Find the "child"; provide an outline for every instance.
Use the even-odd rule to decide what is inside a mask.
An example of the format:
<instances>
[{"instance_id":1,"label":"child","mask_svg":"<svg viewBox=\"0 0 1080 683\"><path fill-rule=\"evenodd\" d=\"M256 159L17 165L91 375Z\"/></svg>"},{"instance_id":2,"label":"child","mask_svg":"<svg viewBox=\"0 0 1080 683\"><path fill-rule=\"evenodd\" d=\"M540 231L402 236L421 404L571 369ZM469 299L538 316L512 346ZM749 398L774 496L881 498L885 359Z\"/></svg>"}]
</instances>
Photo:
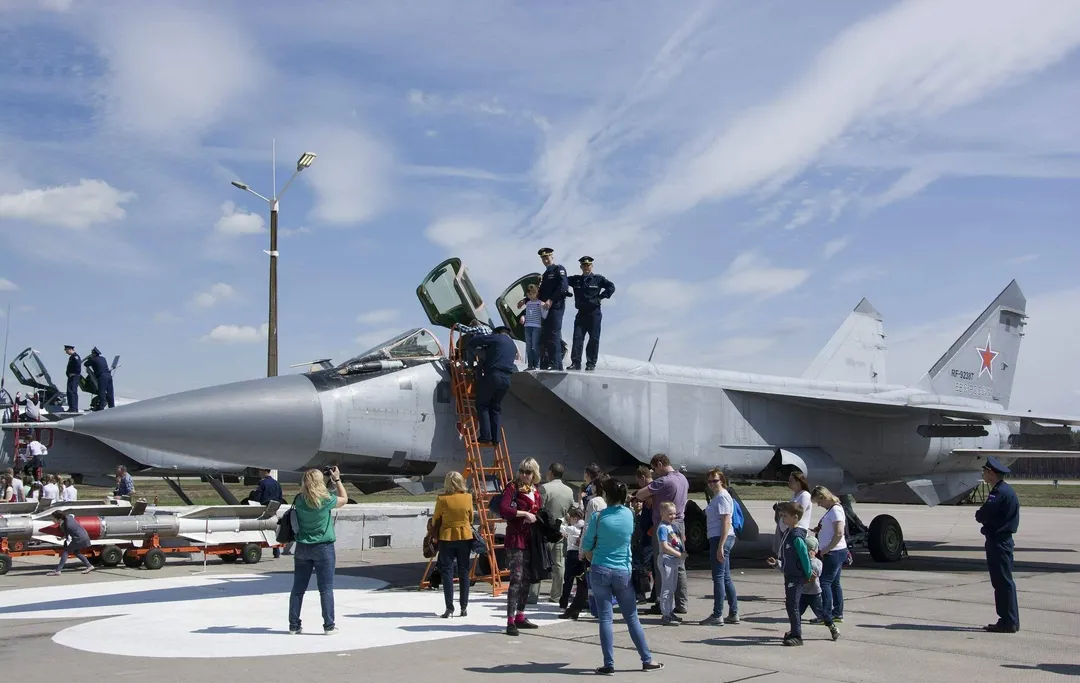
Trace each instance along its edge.
<instances>
[{"instance_id":1,"label":"child","mask_svg":"<svg viewBox=\"0 0 1080 683\"><path fill-rule=\"evenodd\" d=\"M568 524L562 524L560 529L567 542L565 560L564 582L559 604L561 609L566 610L568 606L572 588L576 580L579 591L585 591L585 568L580 559L580 539L585 527L583 508L574 506L569 509L567 516Z\"/></svg>"},{"instance_id":2,"label":"child","mask_svg":"<svg viewBox=\"0 0 1080 683\"><path fill-rule=\"evenodd\" d=\"M683 543L672 525L676 515L675 505L668 500L660 504L661 523L657 526L657 531L661 556L661 592L660 601L662 616L661 625L678 625L682 618L674 614L674 593L676 586L679 561L683 556Z\"/></svg>"},{"instance_id":3,"label":"child","mask_svg":"<svg viewBox=\"0 0 1080 683\"><path fill-rule=\"evenodd\" d=\"M783 644L787 646L799 646L803 644L801 630L801 606L804 584L810 582L813 577L813 571L806 545L806 529L796 526L804 513L801 504L786 501L777 507L782 519L787 528L779 544L782 560L771 557L767 560L768 566L779 566L783 572L785 584L785 602L789 618L791 629L784 637ZM831 633L836 627L830 623Z\"/></svg>"},{"instance_id":4,"label":"child","mask_svg":"<svg viewBox=\"0 0 1080 683\"><path fill-rule=\"evenodd\" d=\"M839 631L832 620L823 616L822 607L821 588L819 579L822 571L822 562L817 556L819 545L818 539L814 536L808 536L805 541L812 569L812 580L804 586L803 593L799 608L800 617L804 612L806 608L810 607L814 614L829 627L833 641L839 639Z\"/></svg>"},{"instance_id":5,"label":"child","mask_svg":"<svg viewBox=\"0 0 1080 683\"><path fill-rule=\"evenodd\" d=\"M524 304L524 311L521 317L525 330L525 339L527 355L528 370L534 370L538 368L540 356L541 328L543 313L542 303L538 298L538 288L536 284L529 284L526 288L526 298L518 305Z\"/></svg>"}]
</instances>

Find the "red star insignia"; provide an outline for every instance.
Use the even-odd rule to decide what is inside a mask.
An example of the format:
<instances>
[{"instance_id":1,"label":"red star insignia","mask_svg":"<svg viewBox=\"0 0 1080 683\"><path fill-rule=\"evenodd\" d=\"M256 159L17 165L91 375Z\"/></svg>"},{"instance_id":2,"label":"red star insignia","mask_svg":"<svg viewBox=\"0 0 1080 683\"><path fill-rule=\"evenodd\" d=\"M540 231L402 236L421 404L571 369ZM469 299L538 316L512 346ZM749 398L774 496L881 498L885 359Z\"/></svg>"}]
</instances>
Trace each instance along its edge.
<instances>
[{"instance_id":1,"label":"red star insignia","mask_svg":"<svg viewBox=\"0 0 1080 683\"><path fill-rule=\"evenodd\" d=\"M988 334L987 342L984 348L975 347L981 359L981 366L978 377L982 376L984 372L990 375L990 379L993 380L992 367L992 363L999 352L992 350L990 334Z\"/></svg>"}]
</instances>

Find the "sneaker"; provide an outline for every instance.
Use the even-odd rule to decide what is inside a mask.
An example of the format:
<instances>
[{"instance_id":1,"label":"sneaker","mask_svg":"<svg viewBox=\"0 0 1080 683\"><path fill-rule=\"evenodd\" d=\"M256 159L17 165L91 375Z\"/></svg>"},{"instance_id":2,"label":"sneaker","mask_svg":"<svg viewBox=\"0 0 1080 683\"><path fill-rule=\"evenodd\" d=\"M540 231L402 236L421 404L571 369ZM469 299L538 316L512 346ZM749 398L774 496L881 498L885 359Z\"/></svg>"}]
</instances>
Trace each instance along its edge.
<instances>
[{"instance_id":1,"label":"sneaker","mask_svg":"<svg viewBox=\"0 0 1080 683\"><path fill-rule=\"evenodd\" d=\"M834 624L838 624L843 623L843 619L842 615L837 617L833 617L832 621L833 621Z\"/></svg>"},{"instance_id":2,"label":"sneaker","mask_svg":"<svg viewBox=\"0 0 1080 683\"><path fill-rule=\"evenodd\" d=\"M730 614L724 619L724 623L735 625L740 624L740 619L738 613Z\"/></svg>"},{"instance_id":3,"label":"sneaker","mask_svg":"<svg viewBox=\"0 0 1080 683\"><path fill-rule=\"evenodd\" d=\"M506 630L506 635L511 636L519 636L519 630L515 624L512 623L507 625Z\"/></svg>"},{"instance_id":4,"label":"sneaker","mask_svg":"<svg viewBox=\"0 0 1080 683\"><path fill-rule=\"evenodd\" d=\"M82 569L82 574L87 574L94 570L94 568L92 565L86 567Z\"/></svg>"},{"instance_id":5,"label":"sneaker","mask_svg":"<svg viewBox=\"0 0 1080 683\"><path fill-rule=\"evenodd\" d=\"M723 626L725 622L719 617L715 616L711 616L707 618L699 621L699 625L708 626Z\"/></svg>"},{"instance_id":6,"label":"sneaker","mask_svg":"<svg viewBox=\"0 0 1080 683\"><path fill-rule=\"evenodd\" d=\"M667 616L665 616L661 619L660 624L664 626L676 626L681 625L679 621Z\"/></svg>"},{"instance_id":7,"label":"sneaker","mask_svg":"<svg viewBox=\"0 0 1080 683\"><path fill-rule=\"evenodd\" d=\"M579 614L577 613L564 612L558 615L558 619L570 619L575 621L579 618Z\"/></svg>"},{"instance_id":8,"label":"sneaker","mask_svg":"<svg viewBox=\"0 0 1080 683\"><path fill-rule=\"evenodd\" d=\"M835 622L834 624L829 626L830 633L833 641L839 640L840 634L839 629L835 626Z\"/></svg>"},{"instance_id":9,"label":"sneaker","mask_svg":"<svg viewBox=\"0 0 1080 683\"><path fill-rule=\"evenodd\" d=\"M572 364L566 369L569 371L579 371L582 369L580 365L581 364Z\"/></svg>"},{"instance_id":10,"label":"sneaker","mask_svg":"<svg viewBox=\"0 0 1080 683\"><path fill-rule=\"evenodd\" d=\"M679 615L678 609L671 615L671 619L677 622L681 623L683 620Z\"/></svg>"},{"instance_id":11,"label":"sneaker","mask_svg":"<svg viewBox=\"0 0 1080 683\"><path fill-rule=\"evenodd\" d=\"M595 370L595 365L586 365L585 369L587 372L591 372Z\"/></svg>"},{"instance_id":12,"label":"sneaker","mask_svg":"<svg viewBox=\"0 0 1080 683\"><path fill-rule=\"evenodd\" d=\"M60 572L56 570L54 570L47 573L46 576L60 576Z\"/></svg>"},{"instance_id":13,"label":"sneaker","mask_svg":"<svg viewBox=\"0 0 1080 683\"><path fill-rule=\"evenodd\" d=\"M527 618L521 621L515 623L518 629L535 629L539 628L537 625L531 622Z\"/></svg>"},{"instance_id":14,"label":"sneaker","mask_svg":"<svg viewBox=\"0 0 1080 683\"><path fill-rule=\"evenodd\" d=\"M815 617L804 621L806 622L804 623L811 624L822 624L823 620L820 619Z\"/></svg>"},{"instance_id":15,"label":"sneaker","mask_svg":"<svg viewBox=\"0 0 1080 683\"><path fill-rule=\"evenodd\" d=\"M595 669L595 673L599 675L614 675L615 671L614 667L608 666L603 666Z\"/></svg>"},{"instance_id":16,"label":"sneaker","mask_svg":"<svg viewBox=\"0 0 1080 683\"><path fill-rule=\"evenodd\" d=\"M299 627L294 628L290 627L289 630L289 634L292 635L298 635L302 633L302 629L303 628Z\"/></svg>"},{"instance_id":17,"label":"sneaker","mask_svg":"<svg viewBox=\"0 0 1080 683\"><path fill-rule=\"evenodd\" d=\"M660 670L664 668L664 665L665 664L653 661L643 664L642 670L647 672L652 671L656 671Z\"/></svg>"},{"instance_id":18,"label":"sneaker","mask_svg":"<svg viewBox=\"0 0 1080 683\"><path fill-rule=\"evenodd\" d=\"M340 633L340 630L335 626L331 626L329 629L324 628L324 635L328 636L333 635Z\"/></svg>"},{"instance_id":19,"label":"sneaker","mask_svg":"<svg viewBox=\"0 0 1080 683\"><path fill-rule=\"evenodd\" d=\"M783 646L803 646L803 639L791 636L787 636L783 641Z\"/></svg>"}]
</instances>

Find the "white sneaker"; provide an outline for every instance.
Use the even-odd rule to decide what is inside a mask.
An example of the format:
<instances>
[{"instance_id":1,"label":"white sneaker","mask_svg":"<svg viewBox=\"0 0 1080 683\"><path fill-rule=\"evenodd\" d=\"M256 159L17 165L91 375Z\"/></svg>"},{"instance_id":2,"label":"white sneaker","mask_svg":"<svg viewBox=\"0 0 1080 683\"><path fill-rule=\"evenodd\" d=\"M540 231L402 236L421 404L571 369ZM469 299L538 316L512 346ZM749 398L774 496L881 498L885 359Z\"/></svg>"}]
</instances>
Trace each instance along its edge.
<instances>
[{"instance_id":1,"label":"white sneaker","mask_svg":"<svg viewBox=\"0 0 1080 683\"><path fill-rule=\"evenodd\" d=\"M335 635L339 633L341 631L335 626L328 629L324 629L324 635L330 636L331 635Z\"/></svg>"},{"instance_id":2,"label":"white sneaker","mask_svg":"<svg viewBox=\"0 0 1080 683\"><path fill-rule=\"evenodd\" d=\"M87 574L94 570L94 568L92 565L84 568L82 571L83 574Z\"/></svg>"}]
</instances>

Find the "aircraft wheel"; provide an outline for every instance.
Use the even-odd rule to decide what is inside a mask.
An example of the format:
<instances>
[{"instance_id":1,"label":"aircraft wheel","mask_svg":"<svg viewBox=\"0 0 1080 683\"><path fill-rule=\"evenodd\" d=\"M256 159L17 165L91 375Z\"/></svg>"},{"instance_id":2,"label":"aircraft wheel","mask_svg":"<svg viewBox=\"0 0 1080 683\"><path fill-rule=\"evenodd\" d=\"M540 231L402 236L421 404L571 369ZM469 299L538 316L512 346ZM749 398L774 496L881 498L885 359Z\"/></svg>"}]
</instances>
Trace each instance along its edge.
<instances>
[{"instance_id":1,"label":"aircraft wheel","mask_svg":"<svg viewBox=\"0 0 1080 683\"><path fill-rule=\"evenodd\" d=\"M6 574L10 569L12 565L12 559L10 555L4 554L0 554L0 575Z\"/></svg>"},{"instance_id":2,"label":"aircraft wheel","mask_svg":"<svg viewBox=\"0 0 1080 683\"><path fill-rule=\"evenodd\" d=\"M244 546L241 552L241 556L245 564L257 564L261 559L262 549L258 544L250 543Z\"/></svg>"},{"instance_id":3,"label":"aircraft wheel","mask_svg":"<svg viewBox=\"0 0 1080 683\"><path fill-rule=\"evenodd\" d=\"M879 515L872 520L867 537L868 548L873 559L877 562L895 562L901 559L904 546L902 530L898 521L890 515Z\"/></svg>"},{"instance_id":4,"label":"aircraft wheel","mask_svg":"<svg viewBox=\"0 0 1080 683\"><path fill-rule=\"evenodd\" d=\"M123 551L115 545L109 545L102 549L101 554L101 562L104 567L115 567L123 560Z\"/></svg>"},{"instance_id":5,"label":"aircraft wheel","mask_svg":"<svg viewBox=\"0 0 1080 683\"><path fill-rule=\"evenodd\" d=\"M225 554L219 555L220 558L224 563L231 564L235 563L239 558L239 555L232 553Z\"/></svg>"},{"instance_id":6,"label":"aircraft wheel","mask_svg":"<svg viewBox=\"0 0 1080 683\"><path fill-rule=\"evenodd\" d=\"M142 563L142 559L135 553L128 551L123 554L122 561L125 566L129 568L138 568Z\"/></svg>"},{"instance_id":7,"label":"aircraft wheel","mask_svg":"<svg viewBox=\"0 0 1080 683\"><path fill-rule=\"evenodd\" d=\"M684 515L686 532L686 548L689 553L699 553L708 552L709 544L707 533L707 521L704 513L694 501L687 501Z\"/></svg>"},{"instance_id":8,"label":"aircraft wheel","mask_svg":"<svg viewBox=\"0 0 1080 683\"><path fill-rule=\"evenodd\" d=\"M154 548L147 552L143 559L143 565L150 570L158 570L162 568L167 560L164 552L158 548Z\"/></svg>"}]
</instances>

